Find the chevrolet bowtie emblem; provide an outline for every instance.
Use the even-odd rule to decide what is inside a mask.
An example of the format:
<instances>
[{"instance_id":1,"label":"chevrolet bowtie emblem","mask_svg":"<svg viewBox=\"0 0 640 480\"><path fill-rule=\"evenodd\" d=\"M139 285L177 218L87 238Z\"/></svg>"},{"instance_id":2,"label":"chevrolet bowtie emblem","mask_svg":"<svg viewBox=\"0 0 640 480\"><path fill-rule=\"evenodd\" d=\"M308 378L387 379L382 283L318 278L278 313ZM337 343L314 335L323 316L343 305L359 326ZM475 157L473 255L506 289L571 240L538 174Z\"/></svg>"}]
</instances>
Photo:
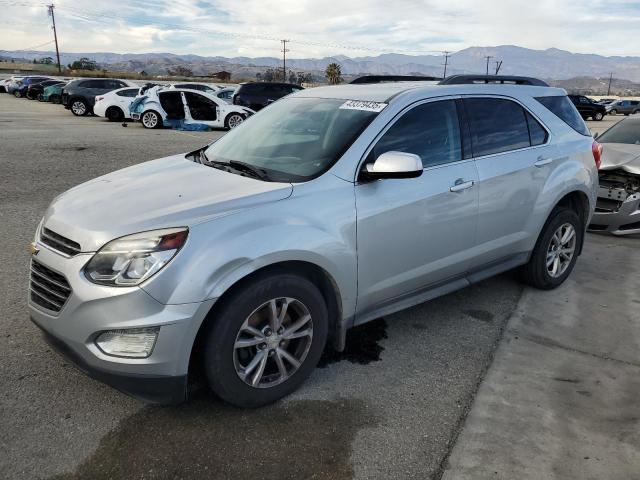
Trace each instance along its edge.
<instances>
[{"instance_id":1,"label":"chevrolet bowtie emblem","mask_svg":"<svg viewBox=\"0 0 640 480\"><path fill-rule=\"evenodd\" d=\"M33 242L28 245L28 250L30 254L35 256L36 255L38 254L40 250L36 246L35 242Z\"/></svg>"}]
</instances>

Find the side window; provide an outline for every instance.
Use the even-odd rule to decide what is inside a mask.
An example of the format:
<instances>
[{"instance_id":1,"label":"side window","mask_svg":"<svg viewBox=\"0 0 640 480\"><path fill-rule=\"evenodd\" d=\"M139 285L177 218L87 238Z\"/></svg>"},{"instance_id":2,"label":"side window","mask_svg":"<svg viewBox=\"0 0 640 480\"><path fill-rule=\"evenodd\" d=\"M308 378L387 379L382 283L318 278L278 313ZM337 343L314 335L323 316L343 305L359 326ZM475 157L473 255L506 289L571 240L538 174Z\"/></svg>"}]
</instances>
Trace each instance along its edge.
<instances>
[{"instance_id":1,"label":"side window","mask_svg":"<svg viewBox=\"0 0 640 480\"><path fill-rule=\"evenodd\" d=\"M159 94L160 104L167 114L167 119L184 119L185 115L183 105L181 94L179 91L169 91L167 92L163 92Z\"/></svg>"},{"instance_id":2,"label":"side window","mask_svg":"<svg viewBox=\"0 0 640 480\"><path fill-rule=\"evenodd\" d=\"M130 89L122 90L117 92L118 97L119 96L126 97L133 97L137 96L138 90L139 89L132 88Z\"/></svg>"},{"instance_id":3,"label":"side window","mask_svg":"<svg viewBox=\"0 0 640 480\"><path fill-rule=\"evenodd\" d=\"M550 111L572 128L579 133L586 136L592 136L585 123L580 116L574 105L570 102L567 96L547 96L545 97L536 97L536 100L543 105Z\"/></svg>"},{"instance_id":4,"label":"side window","mask_svg":"<svg viewBox=\"0 0 640 480\"><path fill-rule=\"evenodd\" d=\"M588 99L585 97L579 97L580 103L584 104L588 104L590 103Z\"/></svg>"},{"instance_id":5,"label":"side window","mask_svg":"<svg viewBox=\"0 0 640 480\"><path fill-rule=\"evenodd\" d=\"M202 95L189 92L184 93L193 120L211 121L216 119L216 110L217 104L211 100Z\"/></svg>"},{"instance_id":6,"label":"side window","mask_svg":"<svg viewBox=\"0 0 640 480\"><path fill-rule=\"evenodd\" d=\"M519 104L509 100L490 98L474 98L464 100L469 119L474 157L500 153L530 146L529 132L524 110Z\"/></svg>"},{"instance_id":7,"label":"side window","mask_svg":"<svg viewBox=\"0 0 640 480\"><path fill-rule=\"evenodd\" d=\"M455 103L452 99L419 105L406 113L388 129L372 150L372 161L383 153L390 151L397 151L415 154L421 158L423 166L426 167L454 162L462 159L462 153L459 122Z\"/></svg>"},{"instance_id":8,"label":"side window","mask_svg":"<svg viewBox=\"0 0 640 480\"><path fill-rule=\"evenodd\" d=\"M526 117L529 130L530 142L531 146L535 146L544 144L547 140L548 135L546 130L542 126L530 113L526 112Z\"/></svg>"}]
</instances>

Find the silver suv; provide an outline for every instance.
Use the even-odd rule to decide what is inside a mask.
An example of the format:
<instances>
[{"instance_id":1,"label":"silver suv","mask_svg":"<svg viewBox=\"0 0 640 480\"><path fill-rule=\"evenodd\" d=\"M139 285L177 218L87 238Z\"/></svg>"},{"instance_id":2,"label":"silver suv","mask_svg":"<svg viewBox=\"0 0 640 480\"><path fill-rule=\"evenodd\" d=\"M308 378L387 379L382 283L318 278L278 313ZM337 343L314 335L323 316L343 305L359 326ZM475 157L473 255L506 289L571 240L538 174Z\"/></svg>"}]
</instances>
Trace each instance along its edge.
<instances>
[{"instance_id":1,"label":"silver suv","mask_svg":"<svg viewBox=\"0 0 640 480\"><path fill-rule=\"evenodd\" d=\"M226 402L245 407L262 406L294 391L312 372L326 346L343 349L347 330L352 327L464 287L501 272L520 266L526 283L542 289L556 288L573 270L596 200L600 151L564 90L546 87L540 81L496 78L505 84L478 84L471 77L454 77L439 84L411 83L332 86L305 90L279 100L215 142L199 150L133 166L79 185L54 199L37 230L31 250L30 314L47 338L90 375L138 397L155 402L179 402L187 396L187 376L200 366L211 389Z\"/></svg>"}]
</instances>

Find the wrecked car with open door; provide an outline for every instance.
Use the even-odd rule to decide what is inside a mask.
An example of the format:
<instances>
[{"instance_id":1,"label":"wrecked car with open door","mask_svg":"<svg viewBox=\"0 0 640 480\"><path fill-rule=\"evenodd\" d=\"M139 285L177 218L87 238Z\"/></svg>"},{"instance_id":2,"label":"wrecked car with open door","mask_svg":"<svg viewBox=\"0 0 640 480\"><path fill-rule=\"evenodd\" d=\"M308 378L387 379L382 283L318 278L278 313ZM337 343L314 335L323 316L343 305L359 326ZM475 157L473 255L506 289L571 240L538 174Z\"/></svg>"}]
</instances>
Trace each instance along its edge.
<instances>
[{"instance_id":1,"label":"wrecked car with open door","mask_svg":"<svg viewBox=\"0 0 640 480\"><path fill-rule=\"evenodd\" d=\"M598 137L598 142L604 146L601 166L599 172L599 181L600 185L595 213L589 227L592 231L603 231L618 235L640 234L640 118L628 118L616 124Z\"/></svg>"},{"instance_id":2,"label":"wrecked car with open door","mask_svg":"<svg viewBox=\"0 0 640 480\"><path fill-rule=\"evenodd\" d=\"M180 129L186 129L233 128L239 125L247 118L254 113L251 109L240 106L227 104L221 99L203 92L188 89L172 88L167 88L163 86L156 86L145 91L134 100L130 108L131 118L140 121L145 128L160 128L164 126Z\"/></svg>"}]
</instances>

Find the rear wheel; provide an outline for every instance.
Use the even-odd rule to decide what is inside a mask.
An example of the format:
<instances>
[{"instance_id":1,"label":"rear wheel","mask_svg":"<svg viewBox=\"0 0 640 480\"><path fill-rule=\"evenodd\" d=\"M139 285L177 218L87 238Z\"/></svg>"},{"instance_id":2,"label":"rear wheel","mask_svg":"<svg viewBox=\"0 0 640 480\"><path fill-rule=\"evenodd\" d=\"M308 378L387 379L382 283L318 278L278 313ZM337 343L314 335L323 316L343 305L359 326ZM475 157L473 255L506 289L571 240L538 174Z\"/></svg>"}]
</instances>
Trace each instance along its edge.
<instances>
[{"instance_id":1,"label":"rear wheel","mask_svg":"<svg viewBox=\"0 0 640 480\"><path fill-rule=\"evenodd\" d=\"M15 98L21 98L22 96L21 92L19 90L15 90L13 93Z\"/></svg>"},{"instance_id":2,"label":"rear wheel","mask_svg":"<svg viewBox=\"0 0 640 480\"><path fill-rule=\"evenodd\" d=\"M604 120L603 119L604 115L600 112L598 112L593 115L593 120L598 121Z\"/></svg>"},{"instance_id":3,"label":"rear wheel","mask_svg":"<svg viewBox=\"0 0 640 480\"><path fill-rule=\"evenodd\" d=\"M144 127L149 129L153 129L158 128L162 125L162 121L160 116L156 111L151 110L144 113L141 118L141 122Z\"/></svg>"},{"instance_id":4,"label":"rear wheel","mask_svg":"<svg viewBox=\"0 0 640 480\"><path fill-rule=\"evenodd\" d=\"M73 99L72 101L71 99L71 104L70 108L72 113L77 116L83 116L87 114L88 112L88 106L86 102L84 100L80 99Z\"/></svg>"},{"instance_id":5,"label":"rear wheel","mask_svg":"<svg viewBox=\"0 0 640 480\"><path fill-rule=\"evenodd\" d=\"M617 113L618 113L616 109L612 109L609 113L611 115L617 115Z\"/></svg>"},{"instance_id":6,"label":"rear wheel","mask_svg":"<svg viewBox=\"0 0 640 480\"><path fill-rule=\"evenodd\" d=\"M113 107L109 107L105 113L106 118L110 121L115 122L121 121L124 120L124 113L119 107L111 106Z\"/></svg>"},{"instance_id":7,"label":"rear wheel","mask_svg":"<svg viewBox=\"0 0 640 480\"><path fill-rule=\"evenodd\" d=\"M39 102L43 102L44 100L43 94L38 94L37 99Z\"/></svg>"},{"instance_id":8,"label":"rear wheel","mask_svg":"<svg viewBox=\"0 0 640 480\"><path fill-rule=\"evenodd\" d=\"M298 388L314 369L324 348L328 326L328 315L323 296L315 285L307 279L293 274L282 273L258 277L239 288L224 300L207 335L204 350L204 367L210 387L224 401L240 407L257 407L271 403L291 393Z\"/></svg>"},{"instance_id":9,"label":"rear wheel","mask_svg":"<svg viewBox=\"0 0 640 480\"><path fill-rule=\"evenodd\" d=\"M528 284L537 288L546 290L555 288L562 284L570 274L574 267L582 240L584 229L581 221L575 211L564 207L556 207L552 212L540 235L532 253L530 261L522 268L523 280Z\"/></svg>"}]
</instances>

